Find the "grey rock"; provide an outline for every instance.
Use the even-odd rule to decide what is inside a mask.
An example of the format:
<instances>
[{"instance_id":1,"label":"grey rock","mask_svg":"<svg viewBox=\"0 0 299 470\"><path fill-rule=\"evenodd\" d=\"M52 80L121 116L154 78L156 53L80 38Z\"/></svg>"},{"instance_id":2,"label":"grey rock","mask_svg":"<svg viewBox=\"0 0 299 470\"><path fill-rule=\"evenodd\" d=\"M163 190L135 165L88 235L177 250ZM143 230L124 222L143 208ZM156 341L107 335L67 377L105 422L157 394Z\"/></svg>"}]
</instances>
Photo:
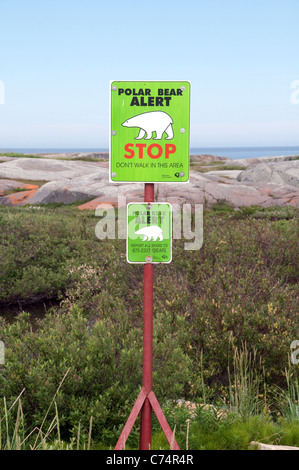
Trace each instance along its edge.
<instances>
[{"instance_id":1,"label":"grey rock","mask_svg":"<svg viewBox=\"0 0 299 470\"><path fill-rule=\"evenodd\" d=\"M0 179L0 195L5 193L7 191L11 191L17 189L32 189L32 185L25 184L18 181L6 179Z\"/></svg>"},{"instance_id":2,"label":"grey rock","mask_svg":"<svg viewBox=\"0 0 299 470\"><path fill-rule=\"evenodd\" d=\"M261 443L262 442L253 441L251 442L250 443L250 447L257 447L258 450L265 450L276 451L274 450L281 451L298 451L299 449L299 447L291 446L274 445Z\"/></svg>"},{"instance_id":3,"label":"grey rock","mask_svg":"<svg viewBox=\"0 0 299 470\"><path fill-rule=\"evenodd\" d=\"M0 159L0 163L6 162L9 161L14 160L14 157L1 156Z\"/></svg>"},{"instance_id":4,"label":"grey rock","mask_svg":"<svg viewBox=\"0 0 299 470\"><path fill-rule=\"evenodd\" d=\"M216 162L221 161L225 163L231 164L234 161L230 158L217 156L209 154L203 154L199 155L190 155L190 162L202 163L206 163L207 164Z\"/></svg>"},{"instance_id":5,"label":"grey rock","mask_svg":"<svg viewBox=\"0 0 299 470\"><path fill-rule=\"evenodd\" d=\"M46 153L34 154L43 158L52 159L65 159L70 160L87 159L85 158L91 159L97 161L109 160L109 153L107 152L91 152L87 153Z\"/></svg>"},{"instance_id":6,"label":"grey rock","mask_svg":"<svg viewBox=\"0 0 299 470\"><path fill-rule=\"evenodd\" d=\"M13 158L15 159L0 164L0 178L26 179L37 180L52 181L62 179L72 179L81 176L94 173L98 170L100 163L93 162L69 161L53 159L35 158Z\"/></svg>"},{"instance_id":7,"label":"grey rock","mask_svg":"<svg viewBox=\"0 0 299 470\"><path fill-rule=\"evenodd\" d=\"M237 179L238 175L244 170L227 170L223 169L225 170L212 170L208 172L208 175L214 175L222 177L227 177L231 179Z\"/></svg>"},{"instance_id":8,"label":"grey rock","mask_svg":"<svg viewBox=\"0 0 299 470\"><path fill-rule=\"evenodd\" d=\"M237 180L243 182L260 182L267 183L271 182L282 185L286 185L293 186L299 188L299 160L294 160L290 161L285 161L270 163L260 163L251 165L237 175Z\"/></svg>"},{"instance_id":9,"label":"grey rock","mask_svg":"<svg viewBox=\"0 0 299 470\"><path fill-rule=\"evenodd\" d=\"M104 168L97 168L97 172L93 174L75 178L71 180L66 179L49 182L42 186L35 194L30 201L31 204L49 203L56 202L61 202L67 204L76 200L81 200L93 197L99 197L108 202L114 199L117 200L118 195L126 194L129 192L135 195L138 191L143 192L143 184L113 184L108 183L108 169Z\"/></svg>"},{"instance_id":10,"label":"grey rock","mask_svg":"<svg viewBox=\"0 0 299 470\"><path fill-rule=\"evenodd\" d=\"M235 160L235 163L239 165L239 164L243 164L246 166L254 164L263 163L270 163L288 161L292 161L298 158L297 154L292 156L272 156L268 157L268 156L252 158L242 159Z\"/></svg>"},{"instance_id":11,"label":"grey rock","mask_svg":"<svg viewBox=\"0 0 299 470\"><path fill-rule=\"evenodd\" d=\"M67 204L86 199L93 199L89 202L81 205L80 208L93 210L100 204L110 204L115 205L119 203L119 196L123 196L122 204L133 201L143 201L144 183L109 183L108 172L108 163L100 163L46 159L21 158L0 164L0 179L3 174L10 178L15 177L33 180L43 180L50 181L38 189L29 192L22 197L20 193L13 195L0 197L0 204L9 205L17 205L49 203L58 202ZM167 183L155 184L155 192L157 200L180 204L185 203L211 203L221 200L225 200L237 207L255 204L263 206L282 205L288 205L299 206L299 192L296 180L298 176L298 161L280 161L282 162L263 163L248 166L245 171L211 171L207 173L202 173L190 170L190 183Z\"/></svg>"}]
</instances>

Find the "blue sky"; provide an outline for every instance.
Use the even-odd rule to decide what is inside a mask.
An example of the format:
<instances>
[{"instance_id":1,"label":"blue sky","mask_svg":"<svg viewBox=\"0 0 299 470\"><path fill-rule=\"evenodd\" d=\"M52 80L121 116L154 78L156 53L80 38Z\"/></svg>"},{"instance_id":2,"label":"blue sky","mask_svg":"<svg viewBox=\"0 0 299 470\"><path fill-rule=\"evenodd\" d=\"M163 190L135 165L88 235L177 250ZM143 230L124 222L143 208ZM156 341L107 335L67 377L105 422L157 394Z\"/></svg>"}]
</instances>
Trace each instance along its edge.
<instances>
[{"instance_id":1,"label":"blue sky","mask_svg":"<svg viewBox=\"0 0 299 470\"><path fill-rule=\"evenodd\" d=\"M192 88L191 101L191 147L299 145L299 105L291 103L292 83L299 79L299 34L298 30L299 0L154 0L144 2L133 0L106 2L98 0L0 0L0 82L5 88L5 103L0 105L0 148L108 148L109 116L109 80L190 80Z\"/></svg>"}]
</instances>

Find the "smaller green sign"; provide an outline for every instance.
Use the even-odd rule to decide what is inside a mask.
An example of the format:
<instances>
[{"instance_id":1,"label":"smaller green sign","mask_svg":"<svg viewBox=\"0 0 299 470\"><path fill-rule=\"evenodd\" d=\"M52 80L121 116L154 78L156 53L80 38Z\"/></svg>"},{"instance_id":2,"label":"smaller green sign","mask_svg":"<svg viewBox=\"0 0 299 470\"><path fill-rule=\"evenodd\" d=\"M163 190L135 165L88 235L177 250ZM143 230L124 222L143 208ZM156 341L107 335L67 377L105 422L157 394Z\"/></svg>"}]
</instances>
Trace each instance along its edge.
<instances>
[{"instance_id":1,"label":"smaller green sign","mask_svg":"<svg viewBox=\"0 0 299 470\"><path fill-rule=\"evenodd\" d=\"M128 223L127 232L127 261L130 263L170 263L172 258L172 208L170 204L166 203L129 203L127 207L127 219Z\"/></svg>"}]
</instances>

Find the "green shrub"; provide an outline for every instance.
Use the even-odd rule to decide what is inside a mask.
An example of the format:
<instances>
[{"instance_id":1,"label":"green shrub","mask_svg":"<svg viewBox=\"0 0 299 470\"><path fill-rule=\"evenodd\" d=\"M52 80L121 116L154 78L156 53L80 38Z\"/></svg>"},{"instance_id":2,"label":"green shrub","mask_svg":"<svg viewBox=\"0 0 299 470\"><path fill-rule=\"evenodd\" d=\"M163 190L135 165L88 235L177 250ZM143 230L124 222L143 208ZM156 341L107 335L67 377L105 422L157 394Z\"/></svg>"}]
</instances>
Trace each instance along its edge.
<instances>
[{"instance_id":1,"label":"green shrub","mask_svg":"<svg viewBox=\"0 0 299 470\"><path fill-rule=\"evenodd\" d=\"M248 418L245 422L236 417L229 417L219 421L215 424L211 426L211 421L206 415L205 419L201 418L191 424L189 434L189 449L194 450L248 450L251 441L260 441L269 443L273 443L277 434L278 429L276 425L267 418L260 416L255 416Z\"/></svg>"},{"instance_id":2,"label":"green shrub","mask_svg":"<svg viewBox=\"0 0 299 470\"><path fill-rule=\"evenodd\" d=\"M288 421L282 423L282 430L280 435L277 439L275 443L278 445L282 445L299 447L299 423L298 421L288 422Z\"/></svg>"},{"instance_id":3,"label":"green shrub","mask_svg":"<svg viewBox=\"0 0 299 470\"><path fill-rule=\"evenodd\" d=\"M79 263L90 256L91 243L87 239L94 229L94 223L83 214L77 214L75 218L73 213L65 211L57 212L43 208L8 209L0 206L0 237L1 259L0 282L1 287L0 296L0 302L10 303L15 302L32 302L41 299L56 298L68 283L70 267Z\"/></svg>"},{"instance_id":4,"label":"green shrub","mask_svg":"<svg viewBox=\"0 0 299 470\"><path fill-rule=\"evenodd\" d=\"M93 417L93 434L100 440L108 442L114 439L127 419L142 384L142 332L139 326L133 326L123 305L119 302L114 308L113 317L107 312L106 316L92 323L82 315L81 311L73 305L72 311L68 314L49 313L41 322L37 331L32 332L28 314L22 314L15 323L10 325L1 323L1 337L5 344L6 359L0 378L1 397L8 397L11 404L23 389L22 403L27 425L31 427L39 426L64 375L68 371L67 376L55 399L59 413L60 429L63 437L70 437L70 432L76 435L78 425L88 428L90 418ZM155 368L155 393L161 399L166 394L172 398L182 393L186 382L190 379L190 360L183 352L181 343L183 339L175 335L169 318L164 317L156 319L154 370ZM164 332L158 344L156 344L160 329ZM163 373L167 366L167 374Z\"/></svg>"},{"instance_id":5,"label":"green shrub","mask_svg":"<svg viewBox=\"0 0 299 470\"><path fill-rule=\"evenodd\" d=\"M70 207L45 208L0 208L0 244L2 252L0 276L2 302L25 301L60 297L61 305L43 319L36 330L32 330L29 318L22 316L11 325L0 322L0 339L6 343L6 361L0 377L0 398L6 397L9 406L25 387L22 397L25 419L29 427L39 425L64 375L69 372L56 398L62 436L76 436L79 424L87 430L92 415L94 435L103 442L112 442L118 435L130 412L142 383L142 360L143 268L126 262L124 240L96 240L94 230L97 220L92 214L81 213ZM175 240L173 244L173 263L154 267L154 391L161 403L181 398L190 399L198 403L219 399L238 409L239 415L248 416L248 409L257 414L264 408L273 413L280 409L276 401L269 401L269 388L276 386L287 389L285 374L291 342L298 337L298 222L297 211L292 212L293 216L255 218L256 208L237 211L220 201L214 209L204 213L204 243L199 251L183 251L184 240ZM233 367L236 352L246 346L249 355L256 357L245 371L250 382L236 382L237 372ZM258 368L263 371L260 389L252 387L254 374ZM251 393L241 407L237 400L246 390ZM232 397L231 393L234 383L240 384L238 394ZM240 436L239 444L241 448L248 436ZM183 425L182 420L176 423L178 430ZM298 377L298 368L294 368L294 378ZM133 435L132 446L138 437ZM259 390L255 397L253 390Z\"/></svg>"}]
</instances>

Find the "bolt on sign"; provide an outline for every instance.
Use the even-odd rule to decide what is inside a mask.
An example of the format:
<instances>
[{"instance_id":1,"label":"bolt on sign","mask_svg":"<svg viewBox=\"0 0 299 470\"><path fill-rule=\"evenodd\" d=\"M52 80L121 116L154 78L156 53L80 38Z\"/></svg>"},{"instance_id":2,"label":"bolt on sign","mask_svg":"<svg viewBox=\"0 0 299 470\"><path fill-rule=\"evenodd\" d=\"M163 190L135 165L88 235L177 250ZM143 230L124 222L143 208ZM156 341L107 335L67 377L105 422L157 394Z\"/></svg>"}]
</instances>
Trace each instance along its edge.
<instances>
[{"instance_id":1,"label":"bolt on sign","mask_svg":"<svg viewBox=\"0 0 299 470\"><path fill-rule=\"evenodd\" d=\"M129 203L127 207L127 261L130 263L170 263L172 258L172 208L170 204L166 203Z\"/></svg>"},{"instance_id":2,"label":"bolt on sign","mask_svg":"<svg viewBox=\"0 0 299 470\"><path fill-rule=\"evenodd\" d=\"M190 81L150 81L146 82L134 81L112 81L110 93L110 159L109 178L110 182L164 182L188 182L189 178L190 95Z\"/></svg>"}]
</instances>

